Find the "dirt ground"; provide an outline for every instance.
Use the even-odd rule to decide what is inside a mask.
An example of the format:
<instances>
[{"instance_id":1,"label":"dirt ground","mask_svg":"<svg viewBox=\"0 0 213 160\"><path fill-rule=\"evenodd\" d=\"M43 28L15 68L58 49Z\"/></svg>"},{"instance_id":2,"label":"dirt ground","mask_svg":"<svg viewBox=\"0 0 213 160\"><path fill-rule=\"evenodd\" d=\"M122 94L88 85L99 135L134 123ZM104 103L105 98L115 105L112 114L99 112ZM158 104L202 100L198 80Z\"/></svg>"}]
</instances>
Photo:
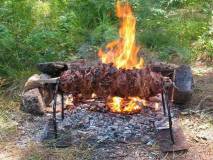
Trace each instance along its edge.
<instances>
[{"instance_id":1,"label":"dirt ground","mask_svg":"<svg viewBox=\"0 0 213 160\"><path fill-rule=\"evenodd\" d=\"M195 81L195 91L192 99L190 103L185 106L181 111L180 121L185 135L190 148L188 152L182 153L184 152L176 153L164 154L160 152L157 143L149 148L140 148L135 144L128 144L129 150L128 154L122 156L112 157L112 159L119 159L126 160L133 159L144 160L148 159L171 160L213 160L213 68L201 64L197 64L192 67L194 75ZM1 124L1 117L0 118L0 129L3 131L0 131L0 159L5 160L14 160L18 159L35 160L52 160L87 159L91 159L92 149L71 147L64 149L48 148L39 144L33 142L29 144L27 148L21 148L17 146L16 142L18 138L22 133L20 131L16 126L19 121L23 121L26 115L16 110L16 113L12 113L15 115L10 115L5 112L2 114L0 116L7 116L8 114L8 120L5 124L10 124L10 127L6 128L2 126L4 123ZM16 106L19 104L7 103L1 103L10 106ZM134 153L131 156L131 152ZM122 149L122 146L119 147Z\"/></svg>"},{"instance_id":2,"label":"dirt ground","mask_svg":"<svg viewBox=\"0 0 213 160\"><path fill-rule=\"evenodd\" d=\"M192 99L190 103L186 105L184 110L182 110L181 115L181 122L183 130L189 144L190 148L188 152L184 154L174 154L178 157L170 157L171 159L175 159L179 160L183 159L188 160L213 160L213 68L198 63L192 67L194 75L195 85L195 91Z\"/></svg>"},{"instance_id":3,"label":"dirt ground","mask_svg":"<svg viewBox=\"0 0 213 160\"><path fill-rule=\"evenodd\" d=\"M184 153L173 153L165 155L164 159L168 159L181 160L183 159L188 160L213 160L213 68L202 64L198 64L192 66L194 77L195 88L193 96L191 102L184 107L181 111L181 115L180 118L181 122L181 126L187 139L188 144L190 148L188 152Z\"/></svg>"}]
</instances>

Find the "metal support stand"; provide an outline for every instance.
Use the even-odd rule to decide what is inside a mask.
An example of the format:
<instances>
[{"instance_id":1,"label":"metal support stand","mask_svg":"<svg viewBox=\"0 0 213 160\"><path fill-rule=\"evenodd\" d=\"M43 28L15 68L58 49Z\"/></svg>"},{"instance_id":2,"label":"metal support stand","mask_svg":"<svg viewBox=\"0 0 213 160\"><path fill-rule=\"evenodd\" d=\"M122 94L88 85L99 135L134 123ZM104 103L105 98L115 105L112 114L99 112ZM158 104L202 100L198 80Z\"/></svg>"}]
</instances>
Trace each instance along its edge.
<instances>
[{"instance_id":1,"label":"metal support stand","mask_svg":"<svg viewBox=\"0 0 213 160\"><path fill-rule=\"evenodd\" d=\"M53 110L53 122L54 130L55 138L57 138L57 123L56 112L57 98L58 89L59 81L57 81L55 85L53 97L53 106L52 104Z\"/></svg>"},{"instance_id":2,"label":"metal support stand","mask_svg":"<svg viewBox=\"0 0 213 160\"><path fill-rule=\"evenodd\" d=\"M64 93L62 91L61 96L61 103L62 105L61 108L62 106L61 111L61 117L63 121L64 119Z\"/></svg>"},{"instance_id":3,"label":"metal support stand","mask_svg":"<svg viewBox=\"0 0 213 160\"><path fill-rule=\"evenodd\" d=\"M165 97L164 91L162 91L161 94L162 99L163 111L165 117L166 115L166 110Z\"/></svg>"},{"instance_id":4,"label":"metal support stand","mask_svg":"<svg viewBox=\"0 0 213 160\"><path fill-rule=\"evenodd\" d=\"M55 138L57 138L57 121L56 112L57 100L57 96L59 88L58 89L59 85L59 80L57 80L54 87L53 100L53 105L52 103L53 111L53 123ZM64 94L65 93L61 92L61 117L63 121L64 119Z\"/></svg>"},{"instance_id":5,"label":"metal support stand","mask_svg":"<svg viewBox=\"0 0 213 160\"><path fill-rule=\"evenodd\" d=\"M163 109L164 115L165 117L167 113L169 124L170 137L172 142L173 145L175 143L174 138L172 124L173 126L172 121L171 110L168 98L168 88L166 87L164 87L162 93L162 97Z\"/></svg>"},{"instance_id":6,"label":"metal support stand","mask_svg":"<svg viewBox=\"0 0 213 160\"><path fill-rule=\"evenodd\" d=\"M163 118L163 120L158 123L156 123L156 128L158 129L157 136L159 143L161 152L166 152L183 151L187 151L189 147L188 146L182 130L178 123L177 119L176 118L173 122L172 120L171 109L171 104L173 99L171 97L171 102L169 99L169 89L172 87L176 87L174 84L174 83L168 81L168 84L165 80L165 82L162 88L162 94L161 92L162 97L163 111L165 118Z\"/></svg>"},{"instance_id":7,"label":"metal support stand","mask_svg":"<svg viewBox=\"0 0 213 160\"><path fill-rule=\"evenodd\" d=\"M170 107L170 103L169 105L167 101L168 118L169 122L169 127L171 140L173 144L175 143L174 139L173 130L173 126L171 125L173 125L171 113Z\"/></svg>"}]
</instances>

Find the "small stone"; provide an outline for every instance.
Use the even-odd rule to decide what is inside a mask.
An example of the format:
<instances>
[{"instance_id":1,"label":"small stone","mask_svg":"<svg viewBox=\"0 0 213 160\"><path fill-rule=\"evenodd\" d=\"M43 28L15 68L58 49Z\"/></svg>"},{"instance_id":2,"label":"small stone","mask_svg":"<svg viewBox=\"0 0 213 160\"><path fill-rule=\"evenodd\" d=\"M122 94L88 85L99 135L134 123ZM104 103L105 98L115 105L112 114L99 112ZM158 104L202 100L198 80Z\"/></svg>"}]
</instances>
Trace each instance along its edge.
<instances>
[{"instance_id":1,"label":"small stone","mask_svg":"<svg viewBox=\"0 0 213 160\"><path fill-rule=\"evenodd\" d=\"M145 136L141 138L141 140L144 144L148 144L146 143L150 142L150 137L147 135L145 135Z\"/></svg>"},{"instance_id":2,"label":"small stone","mask_svg":"<svg viewBox=\"0 0 213 160\"><path fill-rule=\"evenodd\" d=\"M131 130L126 130L122 133L127 134L131 134L132 133Z\"/></svg>"},{"instance_id":3,"label":"small stone","mask_svg":"<svg viewBox=\"0 0 213 160\"><path fill-rule=\"evenodd\" d=\"M180 114L185 116L191 114L187 111L184 111L180 112Z\"/></svg>"},{"instance_id":4,"label":"small stone","mask_svg":"<svg viewBox=\"0 0 213 160\"><path fill-rule=\"evenodd\" d=\"M146 142L146 145L151 146L154 144L154 140L150 140L147 144Z\"/></svg>"},{"instance_id":5,"label":"small stone","mask_svg":"<svg viewBox=\"0 0 213 160\"><path fill-rule=\"evenodd\" d=\"M106 106L105 103L100 103L102 102L98 103L99 108L100 107L104 107L103 108Z\"/></svg>"}]
</instances>

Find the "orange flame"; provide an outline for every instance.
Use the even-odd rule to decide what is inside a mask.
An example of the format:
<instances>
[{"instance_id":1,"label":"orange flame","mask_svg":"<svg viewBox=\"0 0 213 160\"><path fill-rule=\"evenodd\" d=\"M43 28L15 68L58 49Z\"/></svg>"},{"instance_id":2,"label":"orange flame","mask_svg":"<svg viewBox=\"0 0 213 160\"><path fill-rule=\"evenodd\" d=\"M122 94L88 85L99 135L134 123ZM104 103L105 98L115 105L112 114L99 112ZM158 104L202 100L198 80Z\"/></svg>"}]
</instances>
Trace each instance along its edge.
<instances>
[{"instance_id":1,"label":"orange flame","mask_svg":"<svg viewBox=\"0 0 213 160\"><path fill-rule=\"evenodd\" d=\"M114 67L128 69L139 68L137 69L143 68L144 64L144 62L143 58L138 58L139 47L137 46L136 45L135 39L136 25L136 19L132 11L132 9L128 2L124 3L122 3L118 0L116 4L116 15L120 20L119 39L111 42L110 43L106 45L105 50L101 49L99 50L98 55L103 63L113 63ZM124 99L120 97L111 97L108 102L108 106L112 112L127 113L133 113L137 112L141 110L141 104L146 107L145 103L145 100L143 100L137 97L128 97L128 99Z\"/></svg>"},{"instance_id":2,"label":"orange flame","mask_svg":"<svg viewBox=\"0 0 213 160\"><path fill-rule=\"evenodd\" d=\"M130 97L127 99L126 99L119 97L113 97L108 100L108 105L109 109L113 112L120 113L135 113L140 111L142 106L147 106L148 104L146 100L141 99L138 97Z\"/></svg>"},{"instance_id":3,"label":"orange flame","mask_svg":"<svg viewBox=\"0 0 213 160\"><path fill-rule=\"evenodd\" d=\"M120 1L117 1L116 6L116 14L117 16L120 20L119 39L120 40L117 40L113 41L106 45L106 52L105 52L101 49L99 50L98 55L101 59L103 63L111 63L118 68L132 69L133 68L142 68L144 64L144 60L141 57L138 61L138 57L139 47L136 46L135 40L135 36L136 28L135 30L136 23L136 19L133 14L131 6L127 3L121 4Z\"/></svg>"}]
</instances>

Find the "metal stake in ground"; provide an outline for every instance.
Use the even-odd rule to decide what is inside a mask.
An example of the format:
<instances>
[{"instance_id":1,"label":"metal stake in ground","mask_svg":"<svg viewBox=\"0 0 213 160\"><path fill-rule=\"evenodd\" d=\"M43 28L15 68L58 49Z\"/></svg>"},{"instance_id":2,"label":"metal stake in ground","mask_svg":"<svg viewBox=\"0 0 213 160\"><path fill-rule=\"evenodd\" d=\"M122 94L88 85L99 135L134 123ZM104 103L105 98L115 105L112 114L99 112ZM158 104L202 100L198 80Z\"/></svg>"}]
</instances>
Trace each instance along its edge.
<instances>
[{"instance_id":1,"label":"metal stake in ground","mask_svg":"<svg viewBox=\"0 0 213 160\"><path fill-rule=\"evenodd\" d=\"M168 87L170 86L164 85L163 89L162 100L163 98L163 102L164 116L166 112L167 114L169 123L169 127L170 137L173 145L175 143L173 134L172 121L171 110L169 102L168 93Z\"/></svg>"},{"instance_id":2,"label":"metal stake in ground","mask_svg":"<svg viewBox=\"0 0 213 160\"><path fill-rule=\"evenodd\" d=\"M173 123L171 113L171 107L169 103L168 96L168 85L164 85L163 90L162 97L162 101L164 101L163 106L164 104L164 113L165 111L169 122L169 127L167 128L159 129L157 135L158 138L161 151L166 152L183 151L187 151L188 149L188 145L187 145L185 137L182 130L178 124L178 123L177 119L174 124L173 126Z\"/></svg>"},{"instance_id":3,"label":"metal stake in ground","mask_svg":"<svg viewBox=\"0 0 213 160\"><path fill-rule=\"evenodd\" d=\"M62 91L61 96L61 105L62 103L61 108L62 106L61 113L61 117L63 121L64 119L64 93Z\"/></svg>"},{"instance_id":4,"label":"metal stake in ground","mask_svg":"<svg viewBox=\"0 0 213 160\"><path fill-rule=\"evenodd\" d=\"M52 104L53 108L53 122L54 130L55 138L57 138L57 124L56 111L57 99L57 95L58 91L59 81L57 81L55 85L55 87L53 99L53 106Z\"/></svg>"}]
</instances>

